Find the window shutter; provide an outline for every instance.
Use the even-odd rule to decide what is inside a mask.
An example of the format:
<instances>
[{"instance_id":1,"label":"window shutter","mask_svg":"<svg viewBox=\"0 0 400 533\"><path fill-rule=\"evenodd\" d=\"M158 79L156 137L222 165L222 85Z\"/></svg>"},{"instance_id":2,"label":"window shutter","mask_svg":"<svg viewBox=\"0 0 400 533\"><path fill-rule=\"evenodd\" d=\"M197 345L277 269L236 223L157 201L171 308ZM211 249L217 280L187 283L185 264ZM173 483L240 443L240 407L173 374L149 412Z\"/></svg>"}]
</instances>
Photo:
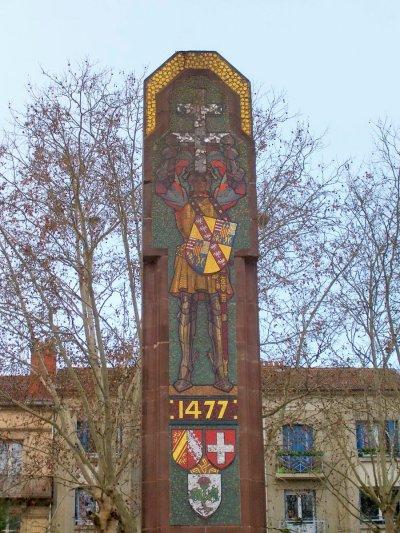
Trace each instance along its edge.
<instances>
[{"instance_id":1,"label":"window shutter","mask_svg":"<svg viewBox=\"0 0 400 533\"><path fill-rule=\"evenodd\" d=\"M312 427L304 425L294 425L295 430L295 434L293 450L301 452L311 450L313 443L313 431Z\"/></svg>"},{"instance_id":2,"label":"window shutter","mask_svg":"<svg viewBox=\"0 0 400 533\"><path fill-rule=\"evenodd\" d=\"M314 510L315 506L315 496L314 492L309 491L311 492L306 492L301 495L302 518L304 520L312 521L315 517L314 518L315 512Z\"/></svg>"},{"instance_id":3,"label":"window shutter","mask_svg":"<svg viewBox=\"0 0 400 533\"><path fill-rule=\"evenodd\" d=\"M314 443L314 435L313 428L309 426L305 426L304 428L305 432L305 450L308 450L306 451L313 449Z\"/></svg>"},{"instance_id":4,"label":"window shutter","mask_svg":"<svg viewBox=\"0 0 400 533\"><path fill-rule=\"evenodd\" d=\"M283 441L283 448L289 451L292 447L293 437L293 427L288 425L286 425L282 427Z\"/></svg>"},{"instance_id":5,"label":"window shutter","mask_svg":"<svg viewBox=\"0 0 400 533\"><path fill-rule=\"evenodd\" d=\"M0 473L4 474L7 470L8 460L8 452L7 443L3 441L0 441Z\"/></svg>"},{"instance_id":6,"label":"window shutter","mask_svg":"<svg viewBox=\"0 0 400 533\"><path fill-rule=\"evenodd\" d=\"M294 451L301 451L301 426L297 425L292 426L292 438L291 449Z\"/></svg>"},{"instance_id":7,"label":"window shutter","mask_svg":"<svg viewBox=\"0 0 400 533\"><path fill-rule=\"evenodd\" d=\"M18 442L14 442L9 444L9 461L10 471L12 475L19 475L21 472L21 462L22 448L22 444Z\"/></svg>"},{"instance_id":8,"label":"window shutter","mask_svg":"<svg viewBox=\"0 0 400 533\"><path fill-rule=\"evenodd\" d=\"M77 432L79 440L82 446L87 453L89 450L89 429L88 422L85 420L78 420L77 423Z\"/></svg>"},{"instance_id":9,"label":"window shutter","mask_svg":"<svg viewBox=\"0 0 400 533\"><path fill-rule=\"evenodd\" d=\"M398 422L395 420L387 420L386 423L386 428L387 444L388 450L392 453L397 453L398 451L398 444L399 446L398 437Z\"/></svg>"},{"instance_id":10,"label":"window shutter","mask_svg":"<svg viewBox=\"0 0 400 533\"><path fill-rule=\"evenodd\" d=\"M365 423L361 422L356 422L356 434L357 448L358 450L362 450L365 446Z\"/></svg>"}]
</instances>

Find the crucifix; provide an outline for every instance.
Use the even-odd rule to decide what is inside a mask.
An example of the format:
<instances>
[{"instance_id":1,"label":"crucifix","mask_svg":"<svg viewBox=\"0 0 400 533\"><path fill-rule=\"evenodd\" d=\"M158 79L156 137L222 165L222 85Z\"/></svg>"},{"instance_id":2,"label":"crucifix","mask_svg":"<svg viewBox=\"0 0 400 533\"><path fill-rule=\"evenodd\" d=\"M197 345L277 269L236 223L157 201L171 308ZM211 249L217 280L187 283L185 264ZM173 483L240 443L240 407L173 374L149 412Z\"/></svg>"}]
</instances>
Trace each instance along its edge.
<instances>
[{"instance_id":1,"label":"crucifix","mask_svg":"<svg viewBox=\"0 0 400 533\"><path fill-rule=\"evenodd\" d=\"M194 144L195 152L195 171L203 174L206 172L207 162L207 158L206 147L207 143L219 143L221 139L229 133L206 132L206 117L222 115L223 111L222 105L218 104L206 104L206 89L196 89L196 99L198 103L177 104L177 113L183 115L193 115L194 119L194 129L193 133L173 133L181 143L187 143Z\"/></svg>"}]
</instances>

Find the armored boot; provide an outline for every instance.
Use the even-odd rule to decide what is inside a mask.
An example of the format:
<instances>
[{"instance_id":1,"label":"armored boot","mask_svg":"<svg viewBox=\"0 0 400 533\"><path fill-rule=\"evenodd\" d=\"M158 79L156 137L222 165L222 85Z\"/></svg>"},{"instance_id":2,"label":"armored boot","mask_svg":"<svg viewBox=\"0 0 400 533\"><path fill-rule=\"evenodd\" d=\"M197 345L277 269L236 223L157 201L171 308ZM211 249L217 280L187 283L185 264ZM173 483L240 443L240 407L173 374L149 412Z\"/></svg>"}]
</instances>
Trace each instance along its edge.
<instances>
[{"instance_id":1,"label":"armored boot","mask_svg":"<svg viewBox=\"0 0 400 533\"><path fill-rule=\"evenodd\" d=\"M209 334L212 341L213 353L209 354L213 367L215 378L214 387L215 387L225 392L229 392L233 388L233 384L229 381L227 363L224 359L222 331L222 319L221 306L218 294L211 294L209 302Z\"/></svg>"},{"instance_id":2,"label":"armored boot","mask_svg":"<svg viewBox=\"0 0 400 533\"><path fill-rule=\"evenodd\" d=\"M174 384L175 389L179 392L186 390L192 386L191 377L194 363L193 350L193 342L195 334L196 321L197 299L190 297L192 296L184 293L181 297L180 311L178 316L179 326L179 337L181 348L181 352L182 356L180 365L179 376L177 380Z\"/></svg>"}]
</instances>

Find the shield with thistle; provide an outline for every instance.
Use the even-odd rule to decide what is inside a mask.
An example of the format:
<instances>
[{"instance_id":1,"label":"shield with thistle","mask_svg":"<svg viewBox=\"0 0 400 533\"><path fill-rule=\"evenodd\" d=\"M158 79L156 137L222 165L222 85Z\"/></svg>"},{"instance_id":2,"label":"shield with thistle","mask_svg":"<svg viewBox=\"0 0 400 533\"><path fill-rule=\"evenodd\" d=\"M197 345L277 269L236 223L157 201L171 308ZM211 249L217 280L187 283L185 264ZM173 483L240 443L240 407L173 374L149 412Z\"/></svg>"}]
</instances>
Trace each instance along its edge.
<instances>
[{"instance_id":1,"label":"shield with thistle","mask_svg":"<svg viewBox=\"0 0 400 533\"><path fill-rule=\"evenodd\" d=\"M188 475L188 496L189 502L194 511L203 518L207 518L213 514L218 508L221 502L221 475L217 468L213 467L206 458L203 458L197 466Z\"/></svg>"}]
</instances>

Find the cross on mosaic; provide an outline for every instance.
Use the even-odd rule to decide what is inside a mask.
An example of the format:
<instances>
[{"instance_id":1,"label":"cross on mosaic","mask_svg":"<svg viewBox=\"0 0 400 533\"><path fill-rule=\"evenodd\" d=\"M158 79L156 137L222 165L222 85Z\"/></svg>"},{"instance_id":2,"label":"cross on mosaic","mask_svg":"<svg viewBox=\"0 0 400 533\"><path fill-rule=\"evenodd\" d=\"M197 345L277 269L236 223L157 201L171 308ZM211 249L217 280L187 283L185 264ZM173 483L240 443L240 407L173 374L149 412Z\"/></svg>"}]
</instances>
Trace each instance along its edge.
<instances>
[{"instance_id":1,"label":"cross on mosaic","mask_svg":"<svg viewBox=\"0 0 400 533\"><path fill-rule=\"evenodd\" d=\"M216 52L178 52L148 78L145 84L144 225L144 376L143 380L144 454L143 487L144 531L164 527L171 532L175 526L204 526L247 527L255 519L249 516L251 492L263 499L262 445L260 419L251 426L245 414L261 412L257 324L247 324L246 305L257 313L255 260L257 256L254 157L251 127L250 83ZM148 505L155 490L164 491L161 496L168 509L168 516L149 516ZM248 462L251 454L260 454L260 473L256 475L251 490L247 484L252 475ZM157 467L151 464L159 454L163 454ZM248 300L247 285L255 300ZM256 518L262 531L264 518Z\"/></svg>"}]
</instances>

